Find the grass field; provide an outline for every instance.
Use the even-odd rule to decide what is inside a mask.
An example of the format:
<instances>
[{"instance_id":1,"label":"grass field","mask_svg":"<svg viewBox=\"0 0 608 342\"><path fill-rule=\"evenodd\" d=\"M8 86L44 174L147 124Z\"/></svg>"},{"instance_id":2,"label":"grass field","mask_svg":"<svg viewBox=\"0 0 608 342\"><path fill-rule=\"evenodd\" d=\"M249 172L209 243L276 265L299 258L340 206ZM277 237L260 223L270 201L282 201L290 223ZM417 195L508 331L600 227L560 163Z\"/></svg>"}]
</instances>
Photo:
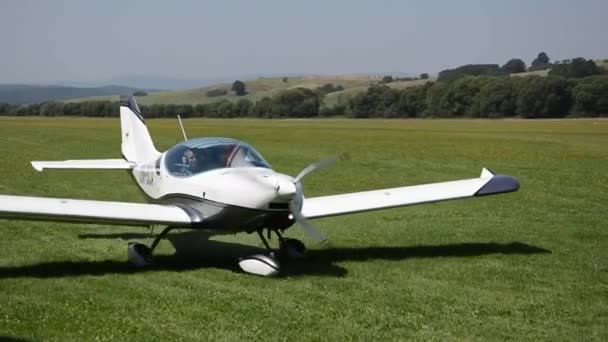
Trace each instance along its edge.
<instances>
[{"instance_id":1,"label":"grass field","mask_svg":"<svg viewBox=\"0 0 608 342\"><path fill-rule=\"evenodd\" d=\"M202 234L177 231L159 245L156 267L138 272L125 264L127 240L150 242L147 229L138 228L0 220L0 336L56 341L274 340L557 340L608 341L608 121L604 120L527 121L419 120L388 121L314 120L273 121L255 120L185 120L189 136L221 135L242 139L256 146L278 171L294 175L309 163L337 152L348 152L352 158L307 178L305 188L308 196L476 177L484 166L520 179L521 191L499 196L442 203L317 220L331 241L324 245L315 245L295 228L286 234L306 240L310 249L308 260L285 263L286 275L270 279L239 273L235 259L263 249L260 241L251 234L208 239ZM30 160L119 157L119 120L11 118L0 119L1 193L129 201L143 201L125 171L61 171L37 173L28 165ZM160 150L179 141L180 133L175 120L149 120L149 126Z\"/></svg>"}]
</instances>

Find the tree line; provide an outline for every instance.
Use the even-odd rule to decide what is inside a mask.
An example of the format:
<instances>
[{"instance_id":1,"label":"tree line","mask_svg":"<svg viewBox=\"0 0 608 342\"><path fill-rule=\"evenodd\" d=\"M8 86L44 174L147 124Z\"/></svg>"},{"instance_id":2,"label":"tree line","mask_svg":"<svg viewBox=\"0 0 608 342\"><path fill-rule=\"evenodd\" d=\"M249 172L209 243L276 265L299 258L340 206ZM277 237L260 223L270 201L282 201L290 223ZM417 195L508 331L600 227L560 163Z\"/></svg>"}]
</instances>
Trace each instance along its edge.
<instances>
[{"instance_id":1,"label":"tree line","mask_svg":"<svg viewBox=\"0 0 608 342\"><path fill-rule=\"evenodd\" d=\"M450 82L429 82L423 85L400 89L395 89L383 84L374 85L350 99L345 106L322 107L323 93L304 88L284 90L271 97L264 97L255 102L244 98L235 102L224 100L198 105L157 104L140 106L144 116L148 118L175 117L178 113L182 118L197 117L226 118L240 117L285 118L293 117L302 118L329 116L346 116L356 118L394 118L459 117L491 118L510 117L537 118L560 118L570 116L608 116L608 75L598 75L579 79L556 76L536 76L520 77L498 76L465 76ZM118 103L109 101L87 101L70 103L54 102L24 106L0 104L0 115L11 116L58 116L117 117L119 113Z\"/></svg>"},{"instance_id":2,"label":"tree line","mask_svg":"<svg viewBox=\"0 0 608 342\"><path fill-rule=\"evenodd\" d=\"M561 118L569 116L608 116L608 76L601 75L577 79L572 79L556 76L543 77L539 76L520 77L498 76L465 76L451 82L433 82L420 86L398 90L382 85L370 87L366 92L357 95L349 103L346 109L353 118L372 118L376 117L393 118L405 117L414 118L437 117L465 117L488 118L514 117L531 118Z\"/></svg>"},{"instance_id":3,"label":"tree line","mask_svg":"<svg viewBox=\"0 0 608 342\"><path fill-rule=\"evenodd\" d=\"M440 74L437 81L402 89L395 89L387 86L388 78L371 86L367 90L356 95L343 104L331 107L323 104L325 95L343 89L340 85L326 84L315 89L299 88L283 90L272 96L260 98L255 101L245 98L232 101L225 99L198 105L157 104L140 106L144 116L150 118L174 117L178 114L185 118L194 117L232 118L237 117L282 118L299 118L333 116L345 116L355 118L379 118L471 117L482 118L516 117L531 118L559 118L569 116L608 116L608 75L591 60L577 58L552 64L547 77L535 76L513 77L505 70L525 70L525 66L514 58L501 67L497 65L466 65ZM51 102L23 106L0 103L0 115L21 116L31 115L46 116L57 116L117 117L119 113L118 103L109 101L86 101L82 102ZM531 67L547 65L550 59L542 52L533 62ZM247 94L244 82L235 81L232 90L236 93Z\"/></svg>"},{"instance_id":4,"label":"tree line","mask_svg":"<svg viewBox=\"0 0 608 342\"><path fill-rule=\"evenodd\" d=\"M466 117L489 118L511 117L534 118L561 118L569 116L608 116L608 75L591 60L577 58L551 64L547 54L541 51L528 70L539 70L549 66L548 76L526 76L522 77L510 76L526 70L525 63L517 59L511 59L501 67L495 64L466 65L440 72L437 82L430 82L420 86L397 90L384 85L375 85L351 99L346 107L338 110L356 118L383 117L387 118L408 117Z\"/></svg>"}]
</instances>

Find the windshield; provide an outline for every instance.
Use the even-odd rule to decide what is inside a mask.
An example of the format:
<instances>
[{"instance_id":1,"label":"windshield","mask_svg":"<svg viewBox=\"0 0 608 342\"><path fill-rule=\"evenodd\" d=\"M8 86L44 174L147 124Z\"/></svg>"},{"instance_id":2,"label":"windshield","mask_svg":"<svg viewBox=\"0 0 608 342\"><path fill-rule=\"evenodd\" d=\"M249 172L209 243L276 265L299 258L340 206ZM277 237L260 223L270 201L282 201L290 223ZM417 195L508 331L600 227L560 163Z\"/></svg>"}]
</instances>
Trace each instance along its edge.
<instances>
[{"instance_id":1,"label":"windshield","mask_svg":"<svg viewBox=\"0 0 608 342\"><path fill-rule=\"evenodd\" d=\"M237 140L225 138L202 138L188 141L174 147L167 152L165 159L165 164L171 175L185 177L220 168L247 167L257 167L270 168L270 166L257 151L247 144Z\"/></svg>"}]
</instances>

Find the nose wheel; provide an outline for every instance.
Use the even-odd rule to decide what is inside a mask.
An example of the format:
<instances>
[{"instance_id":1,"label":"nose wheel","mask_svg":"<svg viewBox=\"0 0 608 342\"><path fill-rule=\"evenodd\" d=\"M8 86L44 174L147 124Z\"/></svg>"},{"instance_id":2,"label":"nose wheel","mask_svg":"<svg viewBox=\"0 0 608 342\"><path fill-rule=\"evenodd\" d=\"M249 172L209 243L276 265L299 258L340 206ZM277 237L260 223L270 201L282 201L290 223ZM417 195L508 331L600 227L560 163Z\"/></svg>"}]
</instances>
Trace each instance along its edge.
<instances>
[{"instance_id":1,"label":"nose wheel","mask_svg":"<svg viewBox=\"0 0 608 342\"><path fill-rule=\"evenodd\" d=\"M291 259L301 259L305 258L307 250L305 244L301 241L297 239L293 239L289 238L290 239L280 239L280 249L281 253Z\"/></svg>"},{"instance_id":2,"label":"nose wheel","mask_svg":"<svg viewBox=\"0 0 608 342\"><path fill-rule=\"evenodd\" d=\"M258 234L269 253L267 255L263 254L258 254L242 258L239 262L239 265L244 272L267 277L278 275L280 272L280 265L277 259L277 255L283 256L292 259L301 259L305 257L306 251L306 247L302 241L295 239L284 239L278 230L274 230L279 239L279 253L275 253L275 250L272 249L262 231L263 230L258 230ZM269 235L273 231L269 230Z\"/></svg>"}]
</instances>

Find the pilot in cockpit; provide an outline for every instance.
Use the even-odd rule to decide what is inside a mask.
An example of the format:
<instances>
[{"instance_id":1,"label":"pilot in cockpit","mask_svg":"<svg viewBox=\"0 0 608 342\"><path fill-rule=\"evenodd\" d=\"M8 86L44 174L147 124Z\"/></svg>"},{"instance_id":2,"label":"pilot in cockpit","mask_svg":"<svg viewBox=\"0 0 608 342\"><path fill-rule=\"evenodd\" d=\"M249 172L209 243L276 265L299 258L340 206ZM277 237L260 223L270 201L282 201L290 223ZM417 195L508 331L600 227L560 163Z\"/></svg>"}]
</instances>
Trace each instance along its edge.
<instances>
[{"instance_id":1,"label":"pilot in cockpit","mask_svg":"<svg viewBox=\"0 0 608 342\"><path fill-rule=\"evenodd\" d=\"M187 149L184 153L182 160L183 168L183 172L187 174L193 174L199 171L199 165L200 167L199 161L196 154L195 154L193 150L189 149Z\"/></svg>"}]
</instances>

